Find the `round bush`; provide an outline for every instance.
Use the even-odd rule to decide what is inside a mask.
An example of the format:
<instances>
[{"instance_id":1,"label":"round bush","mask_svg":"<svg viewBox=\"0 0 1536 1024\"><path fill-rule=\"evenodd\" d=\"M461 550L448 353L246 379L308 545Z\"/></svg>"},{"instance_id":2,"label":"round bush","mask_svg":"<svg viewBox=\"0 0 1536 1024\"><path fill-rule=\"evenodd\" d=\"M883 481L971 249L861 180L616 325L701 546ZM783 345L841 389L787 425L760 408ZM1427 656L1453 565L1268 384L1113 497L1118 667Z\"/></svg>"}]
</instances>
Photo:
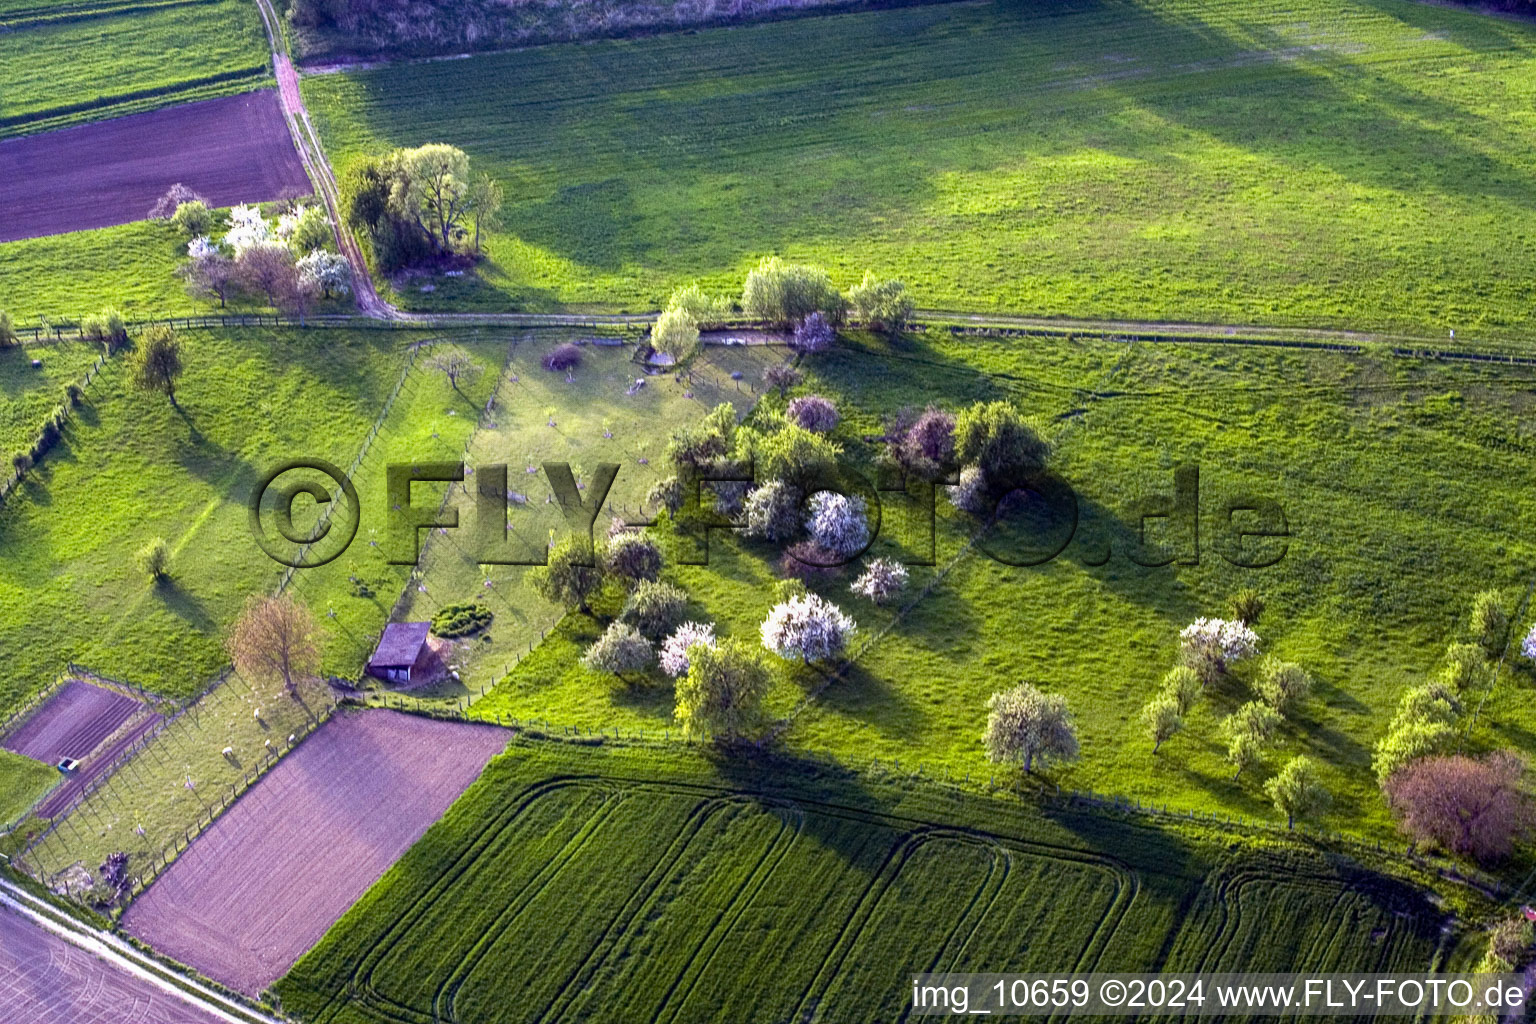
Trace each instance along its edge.
<instances>
[{"instance_id":1,"label":"round bush","mask_svg":"<svg viewBox=\"0 0 1536 1024\"><path fill-rule=\"evenodd\" d=\"M552 350L543 357L542 364L545 369L553 372L560 371L569 371L579 366L582 361L582 354L579 347L571 343L563 343Z\"/></svg>"},{"instance_id":2,"label":"round bush","mask_svg":"<svg viewBox=\"0 0 1536 1024\"><path fill-rule=\"evenodd\" d=\"M455 638L471 634L484 629L492 623L493 613L487 606L477 603L460 603L445 606L432 617L430 631L435 635L445 638Z\"/></svg>"},{"instance_id":3,"label":"round bush","mask_svg":"<svg viewBox=\"0 0 1536 1024\"><path fill-rule=\"evenodd\" d=\"M643 635L653 639L663 638L684 621L688 599L686 592L671 583L647 580L640 582L627 600L619 617L621 621L634 625Z\"/></svg>"}]
</instances>

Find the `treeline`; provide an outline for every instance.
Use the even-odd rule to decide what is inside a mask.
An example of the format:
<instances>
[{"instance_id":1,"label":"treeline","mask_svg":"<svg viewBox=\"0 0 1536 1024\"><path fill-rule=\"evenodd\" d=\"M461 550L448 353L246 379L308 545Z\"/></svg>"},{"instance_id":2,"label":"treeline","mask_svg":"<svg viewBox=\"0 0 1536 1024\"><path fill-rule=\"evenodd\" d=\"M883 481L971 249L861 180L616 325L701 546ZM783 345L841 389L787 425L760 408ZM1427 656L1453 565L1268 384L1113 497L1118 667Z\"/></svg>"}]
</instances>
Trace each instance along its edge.
<instances>
[{"instance_id":1,"label":"treeline","mask_svg":"<svg viewBox=\"0 0 1536 1024\"><path fill-rule=\"evenodd\" d=\"M292 0L288 14L302 57L333 56L422 55L492 49L589 38L639 35L680 28L774 18L827 8L900 6L917 0L650 0L525 0L513 4L491 0Z\"/></svg>"}]
</instances>

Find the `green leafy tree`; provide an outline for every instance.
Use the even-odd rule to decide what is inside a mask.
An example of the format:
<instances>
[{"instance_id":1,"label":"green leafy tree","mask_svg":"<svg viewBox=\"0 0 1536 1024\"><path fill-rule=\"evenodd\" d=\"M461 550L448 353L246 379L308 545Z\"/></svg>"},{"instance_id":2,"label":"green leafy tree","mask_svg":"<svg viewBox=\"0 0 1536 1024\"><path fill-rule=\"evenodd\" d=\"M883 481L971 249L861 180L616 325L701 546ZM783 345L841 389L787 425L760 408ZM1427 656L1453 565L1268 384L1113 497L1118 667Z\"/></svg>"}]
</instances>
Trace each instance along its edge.
<instances>
[{"instance_id":1,"label":"green leafy tree","mask_svg":"<svg viewBox=\"0 0 1536 1024\"><path fill-rule=\"evenodd\" d=\"M168 574L170 558L170 548L163 537L156 537L137 551L135 557L135 562L140 570L156 580L164 579Z\"/></svg>"},{"instance_id":2,"label":"green leafy tree","mask_svg":"<svg viewBox=\"0 0 1536 1024\"><path fill-rule=\"evenodd\" d=\"M170 326L154 325L144 331L135 350L132 369L135 382L141 389L164 393L173 406L178 408L175 393L176 384L183 371L182 350L180 340Z\"/></svg>"},{"instance_id":3,"label":"green leafy tree","mask_svg":"<svg viewBox=\"0 0 1536 1024\"><path fill-rule=\"evenodd\" d=\"M1204 687L1200 674L1192 668L1180 665L1173 668L1164 676L1162 693L1172 698L1181 716L1188 715L1203 693Z\"/></svg>"},{"instance_id":4,"label":"green leafy tree","mask_svg":"<svg viewBox=\"0 0 1536 1024\"><path fill-rule=\"evenodd\" d=\"M761 728L764 718L762 703L771 681L761 655L753 646L729 637L712 646L701 642L688 648L689 671L677 681L675 714L686 736L693 738L713 737L725 741L734 741L751 735Z\"/></svg>"},{"instance_id":5,"label":"green leafy tree","mask_svg":"<svg viewBox=\"0 0 1536 1024\"><path fill-rule=\"evenodd\" d=\"M1261 664L1256 688L1266 703L1282 714L1306 699L1313 685L1312 677L1300 666L1271 656Z\"/></svg>"},{"instance_id":6,"label":"green leafy tree","mask_svg":"<svg viewBox=\"0 0 1536 1024\"><path fill-rule=\"evenodd\" d=\"M1321 782L1315 765L1308 757L1298 756L1286 763L1279 773L1265 783L1264 790L1278 811L1286 816L1288 829L1294 829L1296 820L1310 818L1323 812L1331 803L1331 796Z\"/></svg>"},{"instance_id":7,"label":"green leafy tree","mask_svg":"<svg viewBox=\"0 0 1536 1024\"><path fill-rule=\"evenodd\" d=\"M1451 643L1445 651L1445 664L1441 678L1450 688L1458 693L1483 689L1491 682L1493 669L1488 660L1486 648L1476 643Z\"/></svg>"},{"instance_id":8,"label":"green leafy tree","mask_svg":"<svg viewBox=\"0 0 1536 1024\"><path fill-rule=\"evenodd\" d=\"M796 424L785 422L778 429L768 433L754 433L746 436L755 457L757 473L760 479L782 481L795 487L805 487L824 475L834 472L843 450L841 445L825 436L808 430Z\"/></svg>"},{"instance_id":9,"label":"green leafy tree","mask_svg":"<svg viewBox=\"0 0 1536 1024\"><path fill-rule=\"evenodd\" d=\"M1503 606L1500 593L1496 590L1485 590L1475 595L1472 606L1470 627L1473 636L1489 658L1497 657L1503 650L1508 639L1509 617Z\"/></svg>"},{"instance_id":10,"label":"green leafy tree","mask_svg":"<svg viewBox=\"0 0 1536 1024\"><path fill-rule=\"evenodd\" d=\"M995 491L1010 490L1043 465L1049 448L1012 404L1006 401L976 403L962 411L956 418L954 434L957 455L961 464L978 466Z\"/></svg>"},{"instance_id":11,"label":"green leafy tree","mask_svg":"<svg viewBox=\"0 0 1536 1024\"><path fill-rule=\"evenodd\" d=\"M466 197L469 219L472 225L473 249L477 255L481 250L481 230L496 227L499 222L504 196L502 188L495 180L484 174L479 174L470 184Z\"/></svg>"},{"instance_id":12,"label":"green leafy tree","mask_svg":"<svg viewBox=\"0 0 1536 1024\"><path fill-rule=\"evenodd\" d=\"M915 305L905 285L900 280L879 280L870 272L866 272L862 282L850 290L848 298L856 316L874 329L886 331L900 331L912 315Z\"/></svg>"},{"instance_id":13,"label":"green leafy tree","mask_svg":"<svg viewBox=\"0 0 1536 1024\"><path fill-rule=\"evenodd\" d=\"M763 258L757 267L748 274L743 288L742 307L749 317L785 325L796 323L813 313L821 312L836 320L841 316L845 305L843 298L833 286L825 269L813 265L787 263L777 256Z\"/></svg>"},{"instance_id":14,"label":"green leafy tree","mask_svg":"<svg viewBox=\"0 0 1536 1024\"><path fill-rule=\"evenodd\" d=\"M1035 762L1070 761L1079 757L1079 745L1074 721L1063 695L1045 693L1029 683L1022 683L1008 690L994 693L987 702L989 714L983 742L988 758L995 762L1019 761L1026 773L1031 772Z\"/></svg>"},{"instance_id":15,"label":"green leafy tree","mask_svg":"<svg viewBox=\"0 0 1536 1024\"><path fill-rule=\"evenodd\" d=\"M420 147L397 151L395 158L401 174L392 184L391 206L430 234L441 249L450 250L455 232L460 229L469 211L470 182L468 157L461 149L442 143L430 143Z\"/></svg>"},{"instance_id":16,"label":"green leafy tree","mask_svg":"<svg viewBox=\"0 0 1536 1024\"><path fill-rule=\"evenodd\" d=\"M191 200L178 204L170 220L171 225L184 236L190 238L209 235L212 231L213 217L206 204L199 200Z\"/></svg>"},{"instance_id":17,"label":"green leafy tree","mask_svg":"<svg viewBox=\"0 0 1536 1024\"><path fill-rule=\"evenodd\" d=\"M532 569L529 577L538 593L552 603L590 613L589 600L602 589L605 572L596 562L594 552L588 539L569 534L549 551L546 564Z\"/></svg>"},{"instance_id":18,"label":"green leafy tree","mask_svg":"<svg viewBox=\"0 0 1536 1024\"><path fill-rule=\"evenodd\" d=\"M1169 694L1161 694L1148 703L1142 710L1142 721L1148 735L1154 743L1153 754L1157 754L1162 744L1182 729L1184 722L1176 698Z\"/></svg>"},{"instance_id":19,"label":"green leafy tree","mask_svg":"<svg viewBox=\"0 0 1536 1024\"><path fill-rule=\"evenodd\" d=\"M652 330L651 343L656 350L666 353L681 362L698 348L700 335L698 323L691 313L682 309L667 309L660 314Z\"/></svg>"}]
</instances>

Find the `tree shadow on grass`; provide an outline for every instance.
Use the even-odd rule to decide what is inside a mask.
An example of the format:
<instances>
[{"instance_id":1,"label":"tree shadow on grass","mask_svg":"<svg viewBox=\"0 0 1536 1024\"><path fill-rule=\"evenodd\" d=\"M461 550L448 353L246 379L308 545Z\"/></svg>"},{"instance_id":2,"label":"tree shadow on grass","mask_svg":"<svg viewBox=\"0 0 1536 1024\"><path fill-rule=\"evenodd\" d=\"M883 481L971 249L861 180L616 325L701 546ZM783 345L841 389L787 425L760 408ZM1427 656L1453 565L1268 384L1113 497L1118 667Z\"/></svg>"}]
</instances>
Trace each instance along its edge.
<instances>
[{"instance_id":1,"label":"tree shadow on grass","mask_svg":"<svg viewBox=\"0 0 1536 1024\"><path fill-rule=\"evenodd\" d=\"M199 632L211 634L217 631L217 624L207 609L205 603L183 587L178 580L170 576L160 576L152 583L154 596L169 610Z\"/></svg>"}]
</instances>

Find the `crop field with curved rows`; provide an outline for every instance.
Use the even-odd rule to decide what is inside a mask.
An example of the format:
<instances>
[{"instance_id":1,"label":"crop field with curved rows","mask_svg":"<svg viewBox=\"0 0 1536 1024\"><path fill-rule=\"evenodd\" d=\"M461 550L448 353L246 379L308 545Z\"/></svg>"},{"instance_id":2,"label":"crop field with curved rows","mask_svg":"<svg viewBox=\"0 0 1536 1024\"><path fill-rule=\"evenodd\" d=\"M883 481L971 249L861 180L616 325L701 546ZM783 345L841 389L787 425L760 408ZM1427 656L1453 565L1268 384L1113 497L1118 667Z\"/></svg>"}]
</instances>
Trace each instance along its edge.
<instances>
[{"instance_id":1,"label":"crop field with curved rows","mask_svg":"<svg viewBox=\"0 0 1536 1024\"><path fill-rule=\"evenodd\" d=\"M1427 968L1441 952L1443 916L1420 893L1388 876L1303 855L1227 854L1212 844L1100 816L1045 815L977 797L923 796L781 763L760 774L743 765L722 766L733 779L690 754L572 748L521 739L277 986L285 1007L321 1024L599 1020L889 1020L901 1017L912 973L950 971L1259 969L1360 971Z\"/></svg>"}]
</instances>

